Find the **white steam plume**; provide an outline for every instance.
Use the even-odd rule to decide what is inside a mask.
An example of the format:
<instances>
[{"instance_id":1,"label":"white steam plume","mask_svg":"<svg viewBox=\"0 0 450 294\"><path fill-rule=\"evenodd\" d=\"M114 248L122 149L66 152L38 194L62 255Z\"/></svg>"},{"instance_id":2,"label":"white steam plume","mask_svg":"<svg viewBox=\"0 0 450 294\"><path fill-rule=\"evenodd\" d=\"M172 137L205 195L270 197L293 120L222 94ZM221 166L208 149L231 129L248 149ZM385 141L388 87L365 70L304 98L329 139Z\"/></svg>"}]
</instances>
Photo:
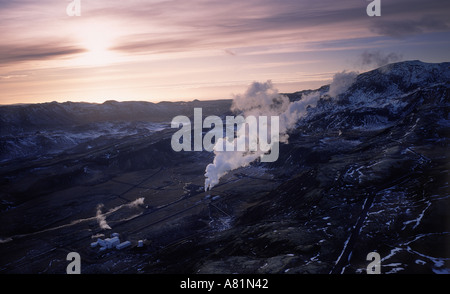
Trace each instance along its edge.
<instances>
[{"instance_id":1,"label":"white steam plume","mask_svg":"<svg viewBox=\"0 0 450 294\"><path fill-rule=\"evenodd\" d=\"M355 81L358 74L358 72L350 72L342 71L344 72L337 73L334 75L332 83L330 85L328 96L335 97L345 92Z\"/></svg>"},{"instance_id":2,"label":"white steam plume","mask_svg":"<svg viewBox=\"0 0 450 294\"><path fill-rule=\"evenodd\" d=\"M109 210L105 213L102 213L102 208L105 206L101 203L97 205L96 218L99 225L101 229L106 229L110 230L111 228L108 224L106 220L106 216L111 214L119 210L120 209L125 207L130 208L135 208L139 206L144 204L144 198L142 197L131 202L126 204L120 205Z\"/></svg>"},{"instance_id":3,"label":"white steam plume","mask_svg":"<svg viewBox=\"0 0 450 294\"><path fill-rule=\"evenodd\" d=\"M315 106L320 96L320 92L313 92L308 95L304 95L301 100L290 103L288 96L279 94L270 81L264 83L254 82L243 95L235 95L231 109L234 111L240 111L244 117L253 116L257 117L262 116L279 116L279 141L287 144L288 138L288 131L293 128L299 119L307 114L307 106ZM219 151L215 148L215 157L213 162L206 167L205 174L205 191L212 188L219 183L220 178L227 174L230 171L241 167L245 167L262 156L264 152L259 150L254 152L242 151ZM249 139L246 131L241 137L234 138L234 143L244 139L247 143ZM217 140L215 147L222 145L227 138ZM278 144L278 142L271 142L272 147L274 143Z\"/></svg>"},{"instance_id":4,"label":"white steam plume","mask_svg":"<svg viewBox=\"0 0 450 294\"><path fill-rule=\"evenodd\" d=\"M401 54L398 54L394 52L387 53L377 50L371 50L369 51L367 50L363 52L359 58L358 63L362 66L373 66L380 67L385 65L389 63L400 61L403 57Z\"/></svg>"},{"instance_id":5,"label":"white steam plume","mask_svg":"<svg viewBox=\"0 0 450 294\"><path fill-rule=\"evenodd\" d=\"M103 204L99 204L97 207L96 218L99 225L101 229L106 229L110 230L112 228L107 224L106 220L106 216L102 213L102 209L104 205Z\"/></svg>"},{"instance_id":6,"label":"white steam plume","mask_svg":"<svg viewBox=\"0 0 450 294\"><path fill-rule=\"evenodd\" d=\"M30 233L26 234L15 235L10 237L0 238L0 244L9 242L15 239L40 234L45 232L54 231L60 229L70 227L82 223L86 222L90 222L96 219L102 229L112 229L107 223L105 217L117 211L122 208L136 208L140 205L143 205L145 198L141 197L129 203L120 205L109 210L105 213L102 213L102 209L104 206L102 203L98 204L97 207L96 216L82 219L78 219L71 222L67 224L60 225L55 227L47 228L43 230Z\"/></svg>"},{"instance_id":7,"label":"white steam plume","mask_svg":"<svg viewBox=\"0 0 450 294\"><path fill-rule=\"evenodd\" d=\"M237 112L241 112L244 117L253 116L279 116L279 142L288 143L288 132L295 126L299 119L306 115L308 107L315 107L322 94L318 91L312 92L306 95L302 95L301 100L290 102L288 97L278 93L269 79L266 83L253 82L243 95L236 95L233 100L231 110ZM221 149L215 147L223 145L227 138L217 140L214 150L215 157L213 162L206 167L205 174L205 191L212 188L219 183L220 178L227 174L230 171L241 167L245 167L262 156L264 152L259 150L251 152L247 151L216 151ZM344 71L335 74L327 94L334 98L343 93L355 82L358 72L348 72ZM235 144L242 140L247 143L249 142L248 134L244 131L243 135L236 137L233 142ZM271 142L272 146L278 142Z\"/></svg>"}]
</instances>

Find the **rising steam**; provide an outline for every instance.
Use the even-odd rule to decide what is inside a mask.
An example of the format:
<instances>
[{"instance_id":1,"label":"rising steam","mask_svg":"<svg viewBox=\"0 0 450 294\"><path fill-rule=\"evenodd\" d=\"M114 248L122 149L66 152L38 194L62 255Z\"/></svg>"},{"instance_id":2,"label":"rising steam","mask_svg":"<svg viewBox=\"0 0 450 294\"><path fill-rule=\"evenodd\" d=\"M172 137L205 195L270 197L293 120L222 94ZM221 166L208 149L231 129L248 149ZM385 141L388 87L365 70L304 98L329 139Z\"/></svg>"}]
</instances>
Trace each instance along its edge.
<instances>
[{"instance_id":1,"label":"rising steam","mask_svg":"<svg viewBox=\"0 0 450 294\"><path fill-rule=\"evenodd\" d=\"M110 230L111 228L107 222L106 219L107 216L117 211L122 208L136 208L139 206L144 204L144 198L142 197L126 204L120 205L111 209L104 213L102 211L104 205L101 203L97 205L96 215L96 219L98 223L100 228L106 230Z\"/></svg>"},{"instance_id":2,"label":"rising steam","mask_svg":"<svg viewBox=\"0 0 450 294\"><path fill-rule=\"evenodd\" d=\"M102 204L97 205L96 218L100 228L103 229L107 230L106 229L110 230L111 228L106 221L106 217L105 214L102 213L102 208L105 206Z\"/></svg>"},{"instance_id":3,"label":"rising steam","mask_svg":"<svg viewBox=\"0 0 450 294\"><path fill-rule=\"evenodd\" d=\"M264 83L253 82L244 94L235 96L232 105L231 110L235 112L239 112L244 118L248 116L279 116L279 141L284 143L288 143L288 132L294 128L299 119L306 115L308 107L315 107L318 101L322 96L318 90L302 96L300 100L294 102L290 102L288 97L279 93L270 80ZM205 172L205 191L209 190L219 183L220 178L232 170L247 166L252 162L261 157L265 153L259 150L254 152L242 151L216 151L224 149L214 148L215 157L212 163L207 166ZM323 93L328 95L333 98L346 91L356 80L357 72L343 72L335 74L328 93ZM247 131L242 135L234 138L233 144L242 140L249 141ZM229 138L218 139L215 146L221 146ZM272 146L278 142L271 142Z\"/></svg>"}]
</instances>

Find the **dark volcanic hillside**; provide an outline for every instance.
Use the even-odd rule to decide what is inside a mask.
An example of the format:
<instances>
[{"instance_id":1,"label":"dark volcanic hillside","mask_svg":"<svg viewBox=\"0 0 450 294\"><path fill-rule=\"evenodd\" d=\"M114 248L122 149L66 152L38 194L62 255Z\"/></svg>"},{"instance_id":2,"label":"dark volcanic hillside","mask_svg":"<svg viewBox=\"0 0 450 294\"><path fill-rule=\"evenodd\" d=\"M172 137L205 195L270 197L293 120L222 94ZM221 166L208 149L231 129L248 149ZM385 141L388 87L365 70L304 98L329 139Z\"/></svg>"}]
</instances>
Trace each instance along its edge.
<instances>
[{"instance_id":1,"label":"dark volcanic hillside","mask_svg":"<svg viewBox=\"0 0 450 294\"><path fill-rule=\"evenodd\" d=\"M366 273L367 254L376 251L381 255L381 273L450 273L450 203L448 145L450 130L450 63L434 64L412 61L392 64L359 75L347 91L335 97L328 97L328 85L318 89L322 97L289 135L289 144L280 144L280 158L274 163L256 163L230 172L209 192L203 190L205 166L213 161L213 154L206 152L173 152L169 144L173 130L162 127L150 128L135 116L119 117L123 132L106 132L92 140L77 142L70 149L58 150L41 157L40 152L14 155L15 160L5 160L0 169L1 183L0 273L64 273L67 265L66 255L73 250L81 254L83 273ZM83 120L84 111L72 116L61 110L47 116L37 115L38 123L29 119L31 113L20 108L4 107L0 111L9 115L2 118L2 145L22 135L36 139L18 126L32 125L41 129L35 136L46 136L51 120L68 121L62 129L74 133L74 120ZM92 241L110 236L114 231L120 234L122 240L130 240L133 244L129 249L101 251L90 246ZM221 115L229 110L230 101L212 105L203 115L214 113ZM165 118L145 121L149 123L168 122L181 105L168 106ZM297 101L314 90L288 94L291 101ZM177 114L192 115L194 105L190 103ZM105 115L101 123L118 123ZM129 103L124 109L142 108L137 104ZM62 109L68 105L51 104L52 109ZM135 246L140 239L144 241L144 247ZM72 105L73 109L93 106ZM102 218L111 228L102 227ZM85 126L79 133L86 133L89 128Z\"/></svg>"},{"instance_id":2,"label":"dark volcanic hillside","mask_svg":"<svg viewBox=\"0 0 450 294\"><path fill-rule=\"evenodd\" d=\"M394 64L360 75L350 89L336 99L329 99L325 96L290 136L289 144L281 147L279 161L269 164L257 164L261 168L269 168L265 173L272 173L280 184L253 202L236 218L234 227L219 234L214 238L199 241L201 245L182 247L168 253L164 270L178 268L171 256L189 255L184 266L193 266L190 271L204 273L365 273L368 262L365 258L369 252L375 251L381 254L382 273L450 273L450 218L448 214L450 207L448 144L449 133L450 63L433 65L414 61ZM230 195L243 200L253 193L253 189L240 189ZM218 194L232 190L222 187L217 189ZM243 178L246 171L241 171L233 176ZM302 96L300 92L290 98ZM324 94L328 88L321 88Z\"/></svg>"}]
</instances>

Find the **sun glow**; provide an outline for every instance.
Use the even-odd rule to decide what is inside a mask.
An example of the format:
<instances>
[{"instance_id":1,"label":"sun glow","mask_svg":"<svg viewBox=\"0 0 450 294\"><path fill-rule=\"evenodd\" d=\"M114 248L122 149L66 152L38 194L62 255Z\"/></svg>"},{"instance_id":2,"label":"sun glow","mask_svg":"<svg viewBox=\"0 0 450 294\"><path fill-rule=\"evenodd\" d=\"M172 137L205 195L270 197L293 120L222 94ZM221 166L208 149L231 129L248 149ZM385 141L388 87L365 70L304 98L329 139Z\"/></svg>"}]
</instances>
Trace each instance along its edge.
<instances>
[{"instance_id":1,"label":"sun glow","mask_svg":"<svg viewBox=\"0 0 450 294\"><path fill-rule=\"evenodd\" d=\"M87 25L82 29L77 30L77 37L80 47L84 48L85 52L81 54L74 60L75 66L86 66L91 67L106 66L118 61L119 55L111 49L114 45L115 39L118 37L114 35L115 29L105 25L93 24L91 25Z\"/></svg>"},{"instance_id":2,"label":"sun glow","mask_svg":"<svg viewBox=\"0 0 450 294\"><path fill-rule=\"evenodd\" d=\"M111 64L115 61L115 54L111 51L109 49L106 43L96 42L88 43L86 47L87 51L80 57L79 63L80 65L95 66L103 66Z\"/></svg>"}]
</instances>

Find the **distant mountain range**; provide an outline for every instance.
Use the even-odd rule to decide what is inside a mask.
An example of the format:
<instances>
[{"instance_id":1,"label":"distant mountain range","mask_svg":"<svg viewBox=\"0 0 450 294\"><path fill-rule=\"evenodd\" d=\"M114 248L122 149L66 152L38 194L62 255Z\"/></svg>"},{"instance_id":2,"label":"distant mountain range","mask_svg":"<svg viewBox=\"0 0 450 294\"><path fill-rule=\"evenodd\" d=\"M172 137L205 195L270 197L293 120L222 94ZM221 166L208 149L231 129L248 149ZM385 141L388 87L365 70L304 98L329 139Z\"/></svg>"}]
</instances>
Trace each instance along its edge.
<instances>
[{"instance_id":1,"label":"distant mountain range","mask_svg":"<svg viewBox=\"0 0 450 294\"><path fill-rule=\"evenodd\" d=\"M147 122L169 122L177 115L192 115L192 109L195 107L202 107L205 113L215 113L224 109L229 109L232 100L202 101L195 100L190 102L162 102L156 103L140 101L127 102L107 101L101 104L78 102L67 102L61 103L55 102L35 104L24 104L0 106L0 135L9 134L16 132L27 131L42 128L54 128L102 122L144 121Z\"/></svg>"}]
</instances>

